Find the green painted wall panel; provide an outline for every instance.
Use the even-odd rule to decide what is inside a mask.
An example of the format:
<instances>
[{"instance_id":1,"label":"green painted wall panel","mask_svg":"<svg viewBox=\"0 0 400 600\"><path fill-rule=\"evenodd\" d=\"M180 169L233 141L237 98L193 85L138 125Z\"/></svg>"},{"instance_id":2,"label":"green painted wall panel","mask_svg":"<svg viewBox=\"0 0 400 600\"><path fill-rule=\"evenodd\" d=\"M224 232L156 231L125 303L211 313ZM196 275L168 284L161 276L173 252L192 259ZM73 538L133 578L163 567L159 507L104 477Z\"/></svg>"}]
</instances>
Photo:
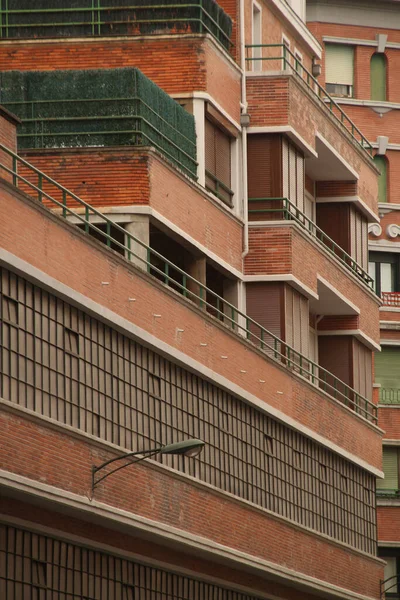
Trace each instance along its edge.
<instances>
[{"instance_id":1,"label":"green painted wall panel","mask_svg":"<svg viewBox=\"0 0 400 600\"><path fill-rule=\"evenodd\" d=\"M385 157L378 155L374 156L374 161L376 165L381 172L381 174L378 179L378 202L387 202L387 163Z\"/></svg>"},{"instance_id":2,"label":"green painted wall panel","mask_svg":"<svg viewBox=\"0 0 400 600\"><path fill-rule=\"evenodd\" d=\"M371 59L370 66L371 92L371 99L378 101L386 101L386 59L384 54L378 53L380 54L374 54Z\"/></svg>"},{"instance_id":3,"label":"green painted wall panel","mask_svg":"<svg viewBox=\"0 0 400 600\"><path fill-rule=\"evenodd\" d=\"M397 490L399 486L398 485L398 448L392 448L384 447L383 452L383 470L385 474L385 480L377 479L377 489L390 490Z\"/></svg>"}]
</instances>

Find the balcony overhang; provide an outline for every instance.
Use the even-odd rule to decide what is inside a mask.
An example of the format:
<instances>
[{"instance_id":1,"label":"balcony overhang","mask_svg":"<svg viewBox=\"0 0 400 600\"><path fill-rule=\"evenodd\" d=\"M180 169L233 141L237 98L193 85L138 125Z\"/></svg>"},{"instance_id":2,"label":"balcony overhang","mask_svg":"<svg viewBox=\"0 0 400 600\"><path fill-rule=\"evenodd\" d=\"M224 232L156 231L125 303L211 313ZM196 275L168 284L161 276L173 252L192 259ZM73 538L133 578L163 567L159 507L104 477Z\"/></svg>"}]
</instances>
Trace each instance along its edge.
<instances>
[{"instance_id":1,"label":"balcony overhang","mask_svg":"<svg viewBox=\"0 0 400 600\"><path fill-rule=\"evenodd\" d=\"M350 165L333 147L333 146L318 133L316 135L315 145L317 156L311 155L306 158L306 174L316 181L354 181L359 179L358 174Z\"/></svg>"},{"instance_id":2,"label":"balcony overhang","mask_svg":"<svg viewBox=\"0 0 400 600\"><path fill-rule=\"evenodd\" d=\"M329 315L356 315L360 314L360 309L347 298L337 290L328 282L320 276L317 276L317 281L318 299L310 298L310 311L322 316Z\"/></svg>"}]
</instances>

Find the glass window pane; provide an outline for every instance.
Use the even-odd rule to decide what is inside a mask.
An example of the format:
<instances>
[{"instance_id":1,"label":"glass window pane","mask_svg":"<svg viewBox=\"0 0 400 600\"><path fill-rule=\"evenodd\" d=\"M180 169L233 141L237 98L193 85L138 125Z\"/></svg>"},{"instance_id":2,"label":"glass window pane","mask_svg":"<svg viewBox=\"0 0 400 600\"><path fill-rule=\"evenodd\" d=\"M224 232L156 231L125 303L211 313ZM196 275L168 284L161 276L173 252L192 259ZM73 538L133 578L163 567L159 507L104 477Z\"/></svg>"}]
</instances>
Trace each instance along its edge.
<instances>
[{"instance_id":1,"label":"glass window pane","mask_svg":"<svg viewBox=\"0 0 400 600\"><path fill-rule=\"evenodd\" d=\"M394 292L394 265L389 263L381 263L381 292Z\"/></svg>"},{"instance_id":2,"label":"glass window pane","mask_svg":"<svg viewBox=\"0 0 400 600\"><path fill-rule=\"evenodd\" d=\"M369 262L368 269L369 276L373 279L373 288L376 292L376 263L374 262Z\"/></svg>"}]
</instances>

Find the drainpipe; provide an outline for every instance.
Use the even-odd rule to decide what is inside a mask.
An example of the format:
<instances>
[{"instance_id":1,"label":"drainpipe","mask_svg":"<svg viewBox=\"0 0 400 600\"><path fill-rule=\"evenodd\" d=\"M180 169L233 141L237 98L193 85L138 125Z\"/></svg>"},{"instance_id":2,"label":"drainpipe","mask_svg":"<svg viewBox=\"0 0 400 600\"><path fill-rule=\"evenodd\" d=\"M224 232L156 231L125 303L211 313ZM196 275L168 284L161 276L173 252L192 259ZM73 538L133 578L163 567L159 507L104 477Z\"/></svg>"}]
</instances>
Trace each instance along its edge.
<instances>
[{"instance_id":1,"label":"drainpipe","mask_svg":"<svg viewBox=\"0 0 400 600\"><path fill-rule=\"evenodd\" d=\"M241 91L241 114L242 136L242 175L243 197L244 238L244 249L242 255L243 259L247 254L249 250L248 215L248 193L247 170L247 128L249 121L247 110L246 85L246 71L245 48L245 19L244 0L239 0L240 39L240 62L242 70Z\"/></svg>"}]
</instances>

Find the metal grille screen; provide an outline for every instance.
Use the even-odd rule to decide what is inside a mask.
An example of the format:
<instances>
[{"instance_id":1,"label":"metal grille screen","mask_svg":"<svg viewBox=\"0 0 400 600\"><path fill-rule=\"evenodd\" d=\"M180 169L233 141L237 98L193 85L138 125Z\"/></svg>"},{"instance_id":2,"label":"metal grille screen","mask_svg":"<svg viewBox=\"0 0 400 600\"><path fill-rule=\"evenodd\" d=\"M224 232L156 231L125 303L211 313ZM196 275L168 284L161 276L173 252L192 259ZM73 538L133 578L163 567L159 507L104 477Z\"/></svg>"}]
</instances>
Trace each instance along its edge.
<instances>
[{"instance_id":1,"label":"metal grille screen","mask_svg":"<svg viewBox=\"0 0 400 600\"><path fill-rule=\"evenodd\" d=\"M0 525L0 597L5 600L173 600L256 600L254 597L239 593L205 582L176 574L63 541L5 525Z\"/></svg>"},{"instance_id":2,"label":"metal grille screen","mask_svg":"<svg viewBox=\"0 0 400 600\"><path fill-rule=\"evenodd\" d=\"M206 443L205 450L197 461L176 457L163 457L162 461L203 481L308 527L370 553L376 554L375 503L375 477L206 381L181 368L56 297L4 269L1 273L1 396L5 399L130 450L136 450L192 437L203 439Z\"/></svg>"}]
</instances>

